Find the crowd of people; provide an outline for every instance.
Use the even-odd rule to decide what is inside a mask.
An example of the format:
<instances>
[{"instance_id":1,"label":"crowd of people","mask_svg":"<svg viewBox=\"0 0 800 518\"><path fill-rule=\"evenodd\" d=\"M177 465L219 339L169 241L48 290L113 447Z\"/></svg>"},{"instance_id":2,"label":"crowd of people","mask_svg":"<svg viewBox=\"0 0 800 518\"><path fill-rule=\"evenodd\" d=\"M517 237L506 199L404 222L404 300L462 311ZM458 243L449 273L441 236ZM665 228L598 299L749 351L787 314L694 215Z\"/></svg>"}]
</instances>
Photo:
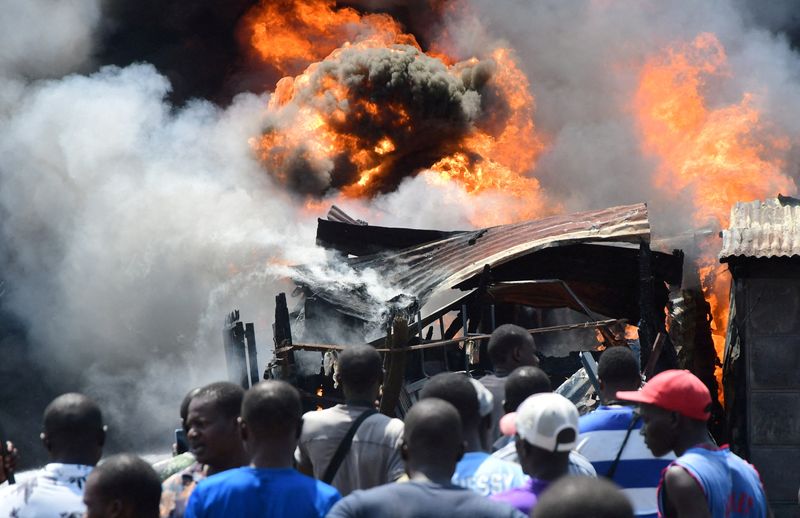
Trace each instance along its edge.
<instances>
[{"instance_id":1,"label":"crowd of people","mask_svg":"<svg viewBox=\"0 0 800 518\"><path fill-rule=\"evenodd\" d=\"M263 381L246 391L232 383L218 382L190 391L180 405L179 412L190 452L182 455L189 463L164 479L143 459L129 453L102 458L106 432L100 407L86 395L72 393L59 396L44 409L42 440L51 461L32 476L12 484L17 454L10 442L0 464L0 518L47 517L336 517L475 517L620 518L658 516L686 518L765 517L770 514L760 477L753 466L712 440L707 428L712 398L704 384L687 370L669 370L656 375L643 386L637 358L623 345L602 352L598 368L601 405L582 417L571 400L552 392L548 376L539 368L534 340L522 327L502 325L492 334L487 347L495 372L476 380L464 373L447 372L431 376L403 420L381 414L375 409L383 381L382 358L372 346L352 346L340 353L336 373L346 402L327 409L303 413L300 393L283 381Z\"/></svg>"}]
</instances>

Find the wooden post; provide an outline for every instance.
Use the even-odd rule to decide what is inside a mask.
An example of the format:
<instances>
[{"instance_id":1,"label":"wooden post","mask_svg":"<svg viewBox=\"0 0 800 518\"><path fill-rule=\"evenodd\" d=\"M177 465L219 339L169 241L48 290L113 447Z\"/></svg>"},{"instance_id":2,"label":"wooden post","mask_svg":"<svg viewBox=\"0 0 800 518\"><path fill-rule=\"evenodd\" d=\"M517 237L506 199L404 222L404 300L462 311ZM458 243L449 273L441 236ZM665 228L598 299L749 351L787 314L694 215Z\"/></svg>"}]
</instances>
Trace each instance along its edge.
<instances>
[{"instance_id":1,"label":"wooden post","mask_svg":"<svg viewBox=\"0 0 800 518\"><path fill-rule=\"evenodd\" d=\"M259 375L256 343L253 323L246 323L244 332L247 346L247 352L250 377L250 386L256 385L259 381Z\"/></svg>"},{"instance_id":2,"label":"wooden post","mask_svg":"<svg viewBox=\"0 0 800 518\"><path fill-rule=\"evenodd\" d=\"M285 293L281 293L276 296L275 319L273 326L274 342L275 350L292 345L292 339L289 314ZM281 373L282 379L287 380L291 378L294 361L294 356L291 350L282 354L281 357L277 358L281 366Z\"/></svg>"},{"instance_id":3,"label":"wooden post","mask_svg":"<svg viewBox=\"0 0 800 518\"><path fill-rule=\"evenodd\" d=\"M395 417L400 394L404 381L405 369L407 358L406 353L401 351L407 347L409 340L408 320L403 317L395 317L392 326L392 342L389 346L390 352L386 353L388 358L386 375L383 385L383 392L380 404L380 412L390 417Z\"/></svg>"}]
</instances>

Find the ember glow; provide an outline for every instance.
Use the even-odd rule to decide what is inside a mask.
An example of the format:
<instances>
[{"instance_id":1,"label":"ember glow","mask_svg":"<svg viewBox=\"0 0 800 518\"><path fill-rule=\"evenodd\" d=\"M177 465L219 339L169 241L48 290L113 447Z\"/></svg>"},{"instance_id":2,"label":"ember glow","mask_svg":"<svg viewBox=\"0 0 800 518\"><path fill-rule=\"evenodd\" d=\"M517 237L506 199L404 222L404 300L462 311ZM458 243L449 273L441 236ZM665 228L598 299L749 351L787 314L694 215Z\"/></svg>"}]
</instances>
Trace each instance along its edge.
<instances>
[{"instance_id":1,"label":"ember glow","mask_svg":"<svg viewBox=\"0 0 800 518\"><path fill-rule=\"evenodd\" d=\"M337 8L332 1L319 0L311 2L264 2L246 17L252 47L264 63L290 75L303 65L302 74L280 78L267 107L268 122L263 134L251 142L267 171L282 184L307 197L336 196L368 198L395 190L403 179L431 169L444 181L459 182L467 193L502 191L520 200L522 209L502 214L502 221L529 219L543 213L539 181L526 175L532 171L543 146L534 126L534 100L527 77L521 71L510 48L488 49L487 54L460 61L442 51L445 45L431 45L436 49L426 54L413 35L404 33L398 22L385 14L362 14L350 8Z\"/></svg>"},{"instance_id":2,"label":"ember glow","mask_svg":"<svg viewBox=\"0 0 800 518\"><path fill-rule=\"evenodd\" d=\"M656 187L672 196L689 197L692 201L694 220L698 227L709 224L722 228L728 226L730 208L738 201L768 198L778 193L793 193L796 189L794 183L784 172L782 154L789 146L787 139L774 134L762 120L754 93L744 92L737 102L712 104L707 95L709 82L724 81L729 74L725 49L713 34L703 33L690 42L678 43L647 62L642 70L639 87L635 97L635 107L642 134L642 146L645 152L658 157L660 164L654 182ZM717 262L718 242L706 244L697 265L704 294L711 306L713 339L719 358L723 356L729 309L730 277L726 267ZM722 400L721 368L717 367L717 376Z\"/></svg>"}]
</instances>

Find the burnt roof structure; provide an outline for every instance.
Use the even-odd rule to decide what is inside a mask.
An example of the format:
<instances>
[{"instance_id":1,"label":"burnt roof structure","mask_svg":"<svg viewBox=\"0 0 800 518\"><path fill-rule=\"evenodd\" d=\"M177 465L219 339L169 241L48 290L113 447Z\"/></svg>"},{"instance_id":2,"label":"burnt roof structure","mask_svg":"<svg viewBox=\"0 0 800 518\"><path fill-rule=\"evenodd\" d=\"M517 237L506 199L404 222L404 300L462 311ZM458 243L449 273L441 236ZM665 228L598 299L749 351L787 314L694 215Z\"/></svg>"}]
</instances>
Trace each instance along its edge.
<instances>
[{"instance_id":1,"label":"burnt roof structure","mask_svg":"<svg viewBox=\"0 0 800 518\"><path fill-rule=\"evenodd\" d=\"M494 285L490 293L501 299L507 296L508 301L548 307L573 307L574 296L557 287L508 285L512 281L554 279L565 281L593 312L638 320L639 314L637 294L639 252L638 245L650 241L650 228L646 204L642 203L552 217L470 231L449 232L369 226L348 217L339 210L332 211L332 220L319 220L317 243L350 256L334 258L331 263L344 264L356 272L375 271L383 281L405 297L401 305L415 299L421 306L435 293L452 288L467 289L477 288L487 267ZM331 280L330 272L321 272L317 269L298 267L293 280L310 295L323 300L344 314L368 322L376 320L375 306L389 301L369 300L365 290L351 284ZM683 254L679 252L669 254L653 252L653 276L662 290L665 284L681 284Z\"/></svg>"}]
</instances>

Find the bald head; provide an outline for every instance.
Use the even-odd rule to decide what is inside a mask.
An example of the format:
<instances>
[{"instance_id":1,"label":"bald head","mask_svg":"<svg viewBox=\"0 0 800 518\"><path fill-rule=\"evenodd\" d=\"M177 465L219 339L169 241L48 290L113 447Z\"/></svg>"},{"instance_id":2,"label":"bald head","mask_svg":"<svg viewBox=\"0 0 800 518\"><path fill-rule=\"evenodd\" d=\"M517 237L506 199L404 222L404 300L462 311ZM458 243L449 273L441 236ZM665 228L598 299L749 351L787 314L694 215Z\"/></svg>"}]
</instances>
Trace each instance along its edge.
<instances>
[{"instance_id":1,"label":"bald head","mask_svg":"<svg viewBox=\"0 0 800 518\"><path fill-rule=\"evenodd\" d=\"M537 367L529 366L523 366L516 369L507 377L504 385L505 393L504 409L506 413L515 411L523 401L532 395L540 393L551 392L552 390L549 377L543 370Z\"/></svg>"},{"instance_id":2,"label":"bald head","mask_svg":"<svg viewBox=\"0 0 800 518\"><path fill-rule=\"evenodd\" d=\"M274 438L295 436L299 431L302 415L302 405L300 395L294 387L284 381L268 380L256 384L245 393L241 411L242 420L256 438Z\"/></svg>"},{"instance_id":3,"label":"bald head","mask_svg":"<svg viewBox=\"0 0 800 518\"><path fill-rule=\"evenodd\" d=\"M88 518L107 517L155 518L159 516L159 506L161 495L161 481L152 467L147 462L134 455L124 454L110 457L92 471L87 480L84 496Z\"/></svg>"},{"instance_id":4,"label":"bald head","mask_svg":"<svg viewBox=\"0 0 800 518\"><path fill-rule=\"evenodd\" d=\"M616 485L606 479L589 477L568 476L557 481L544 492L533 511L532 518L584 518L588 516L595 518L633 518L634 514L630 503Z\"/></svg>"},{"instance_id":5,"label":"bald head","mask_svg":"<svg viewBox=\"0 0 800 518\"><path fill-rule=\"evenodd\" d=\"M428 398L421 400L412 406L405 419L404 434L404 441L409 463L423 462L444 465L451 463L453 469L463 453L463 446L462 423L458 412L453 405L441 399L435 398Z\"/></svg>"},{"instance_id":6,"label":"bald head","mask_svg":"<svg viewBox=\"0 0 800 518\"><path fill-rule=\"evenodd\" d=\"M420 399L437 398L449 403L458 411L462 425L467 430L478 427L480 423L479 401L476 389L465 375L451 372L436 374L428 380L420 393Z\"/></svg>"},{"instance_id":7,"label":"bald head","mask_svg":"<svg viewBox=\"0 0 800 518\"><path fill-rule=\"evenodd\" d=\"M538 365L538 359L535 354L536 350L534 339L524 328L513 324L505 324L498 327L492 334L488 343L487 350L490 360L496 369L512 370L517 367L529 365L534 366Z\"/></svg>"},{"instance_id":8,"label":"bald head","mask_svg":"<svg viewBox=\"0 0 800 518\"><path fill-rule=\"evenodd\" d=\"M56 398L46 407L43 417L43 441L50 454L52 460L57 462L93 465L98 461L102 453L105 436L102 414L97 404L91 399L84 395L76 393L67 393Z\"/></svg>"},{"instance_id":9,"label":"bald head","mask_svg":"<svg viewBox=\"0 0 800 518\"><path fill-rule=\"evenodd\" d=\"M376 389L381 382L383 373L381 357L374 347L367 345L357 345L345 348L339 356L337 361L340 380L345 389L358 393L362 393Z\"/></svg>"}]
</instances>

